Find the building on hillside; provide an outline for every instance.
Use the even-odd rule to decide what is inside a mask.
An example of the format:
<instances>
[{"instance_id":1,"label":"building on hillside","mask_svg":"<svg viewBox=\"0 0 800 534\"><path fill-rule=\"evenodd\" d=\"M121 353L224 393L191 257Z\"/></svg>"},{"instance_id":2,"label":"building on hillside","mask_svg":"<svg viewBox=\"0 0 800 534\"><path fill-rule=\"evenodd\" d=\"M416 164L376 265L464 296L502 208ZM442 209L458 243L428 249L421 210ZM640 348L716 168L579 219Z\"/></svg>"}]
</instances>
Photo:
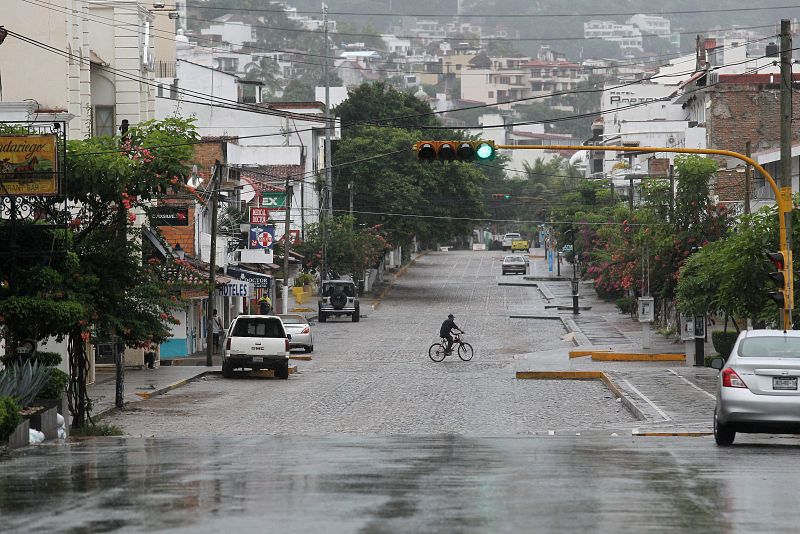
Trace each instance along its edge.
<instances>
[{"instance_id":1,"label":"building on hillside","mask_svg":"<svg viewBox=\"0 0 800 534\"><path fill-rule=\"evenodd\" d=\"M648 35L657 36L663 38L671 38L670 20L660 16L642 14L638 14L629 18L626 22L628 25L632 25L638 27L643 35Z\"/></svg>"},{"instance_id":2,"label":"building on hillside","mask_svg":"<svg viewBox=\"0 0 800 534\"><path fill-rule=\"evenodd\" d=\"M248 15L236 14L225 14L212 20L208 28L204 28L200 30L201 35L208 36L218 36L220 42L229 44L237 47L256 42L256 32L253 26L258 24L258 20L254 17Z\"/></svg>"},{"instance_id":3,"label":"building on hillside","mask_svg":"<svg viewBox=\"0 0 800 534\"><path fill-rule=\"evenodd\" d=\"M557 93L566 93L578 88L588 80L588 76L585 72L583 66L579 64L565 61L548 61L536 60L523 63L519 66L529 72L528 80L530 85L531 96L545 96ZM557 94L545 100L552 108L570 112L575 109L567 101L568 95Z\"/></svg>"},{"instance_id":4,"label":"building on hillside","mask_svg":"<svg viewBox=\"0 0 800 534\"><path fill-rule=\"evenodd\" d=\"M600 20L591 20L584 23L584 39L599 39L617 43L622 50L632 50L643 51L643 42L641 29L631 24L621 24L614 21Z\"/></svg>"}]
</instances>

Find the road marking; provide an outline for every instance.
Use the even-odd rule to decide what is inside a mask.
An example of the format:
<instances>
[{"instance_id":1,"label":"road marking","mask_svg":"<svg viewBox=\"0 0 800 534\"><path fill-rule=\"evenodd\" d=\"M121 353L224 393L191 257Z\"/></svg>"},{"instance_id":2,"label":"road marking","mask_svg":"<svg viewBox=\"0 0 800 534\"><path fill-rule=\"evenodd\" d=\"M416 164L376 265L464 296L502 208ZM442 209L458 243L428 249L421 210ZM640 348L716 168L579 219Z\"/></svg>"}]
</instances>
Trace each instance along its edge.
<instances>
[{"instance_id":1,"label":"road marking","mask_svg":"<svg viewBox=\"0 0 800 534\"><path fill-rule=\"evenodd\" d=\"M716 400L716 396L706 391L671 369L666 370L671 373L698 391L706 395L712 399Z\"/></svg>"},{"instance_id":2,"label":"road marking","mask_svg":"<svg viewBox=\"0 0 800 534\"><path fill-rule=\"evenodd\" d=\"M662 410L658 407L648 398L643 394L625 378L623 381L629 388L646 402L650 406L666 421L671 421L671 418Z\"/></svg>"}]
</instances>

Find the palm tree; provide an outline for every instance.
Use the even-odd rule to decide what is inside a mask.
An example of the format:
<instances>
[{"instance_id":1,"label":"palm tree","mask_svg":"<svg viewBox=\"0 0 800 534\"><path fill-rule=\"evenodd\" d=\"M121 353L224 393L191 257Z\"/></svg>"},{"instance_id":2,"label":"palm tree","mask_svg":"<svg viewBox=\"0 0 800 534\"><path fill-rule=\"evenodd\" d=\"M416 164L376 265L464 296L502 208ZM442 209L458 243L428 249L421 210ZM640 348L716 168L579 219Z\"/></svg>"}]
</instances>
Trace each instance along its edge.
<instances>
[{"instance_id":1,"label":"palm tree","mask_svg":"<svg viewBox=\"0 0 800 534\"><path fill-rule=\"evenodd\" d=\"M281 88L280 77L280 68L276 60L270 57L263 56L256 62L252 62L245 66L245 79L250 80L260 80L264 85L262 90L263 96L274 95L277 90Z\"/></svg>"}]
</instances>

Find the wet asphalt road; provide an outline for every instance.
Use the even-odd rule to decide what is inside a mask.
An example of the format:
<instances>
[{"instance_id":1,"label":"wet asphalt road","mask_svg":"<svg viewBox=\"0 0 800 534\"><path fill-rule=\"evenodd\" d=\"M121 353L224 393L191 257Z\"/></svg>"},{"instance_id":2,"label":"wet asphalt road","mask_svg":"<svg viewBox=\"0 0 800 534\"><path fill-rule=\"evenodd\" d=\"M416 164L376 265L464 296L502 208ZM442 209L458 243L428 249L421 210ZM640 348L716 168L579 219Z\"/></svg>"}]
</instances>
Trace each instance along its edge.
<instances>
[{"instance_id":1,"label":"wet asphalt road","mask_svg":"<svg viewBox=\"0 0 800 534\"><path fill-rule=\"evenodd\" d=\"M68 445L46 445L0 461L0 515L3 532L48 532L161 531L184 532L466 532L567 532L576 531L627 532L788 532L797 530L796 480L800 467L800 448L780 439L769 445L742 445L718 450L708 438L555 437L478 438L451 436L339 437L266 437L235 439L99 439Z\"/></svg>"},{"instance_id":2,"label":"wet asphalt road","mask_svg":"<svg viewBox=\"0 0 800 534\"><path fill-rule=\"evenodd\" d=\"M711 437L630 437L630 429L638 425L601 385L587 382L519 381L513 378L515 356L565 346L562 327L556 321L510 321L507 315L524 311L536 294L533 289L496 286L500 255L459 253L426 256L405 275L380 308L358 323L336 321L316 326L315 357L288 381L206 379L137 405L108 419L133 437L92 439L32 447L0 457L0 532L327 532L568 532L582 530L606 532L794 532L800 520L794 489L800 466L800 439L740 436L732 449L717 449ZM474 361L433 363L425 355L440 322L452 310L477 350Z\"/></svg>"}]
</instances>

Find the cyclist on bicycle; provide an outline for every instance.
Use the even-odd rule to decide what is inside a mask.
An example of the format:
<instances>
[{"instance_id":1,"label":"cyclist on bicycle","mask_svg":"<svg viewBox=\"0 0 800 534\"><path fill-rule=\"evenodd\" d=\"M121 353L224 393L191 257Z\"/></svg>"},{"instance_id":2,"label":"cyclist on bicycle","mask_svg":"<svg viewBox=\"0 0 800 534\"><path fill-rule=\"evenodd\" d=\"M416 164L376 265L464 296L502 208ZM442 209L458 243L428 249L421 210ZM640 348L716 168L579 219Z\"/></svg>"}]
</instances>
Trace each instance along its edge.
<instances>
[{"instance_id":1,"label":"cyclist on bicycle","mask_svg":"<svg viewBox=\"0 0 800 534\"><path fill-rule=\"evenodd\" d=\"M447 340L447 345L445 353L447 355L451 354L451 351L454 340L451 333L453 330L457 330L459 334L464 332L454 323L454 314L449 314L447 319L442 324L440 328L440 337Z\"/></svg>"}]
</instances>

